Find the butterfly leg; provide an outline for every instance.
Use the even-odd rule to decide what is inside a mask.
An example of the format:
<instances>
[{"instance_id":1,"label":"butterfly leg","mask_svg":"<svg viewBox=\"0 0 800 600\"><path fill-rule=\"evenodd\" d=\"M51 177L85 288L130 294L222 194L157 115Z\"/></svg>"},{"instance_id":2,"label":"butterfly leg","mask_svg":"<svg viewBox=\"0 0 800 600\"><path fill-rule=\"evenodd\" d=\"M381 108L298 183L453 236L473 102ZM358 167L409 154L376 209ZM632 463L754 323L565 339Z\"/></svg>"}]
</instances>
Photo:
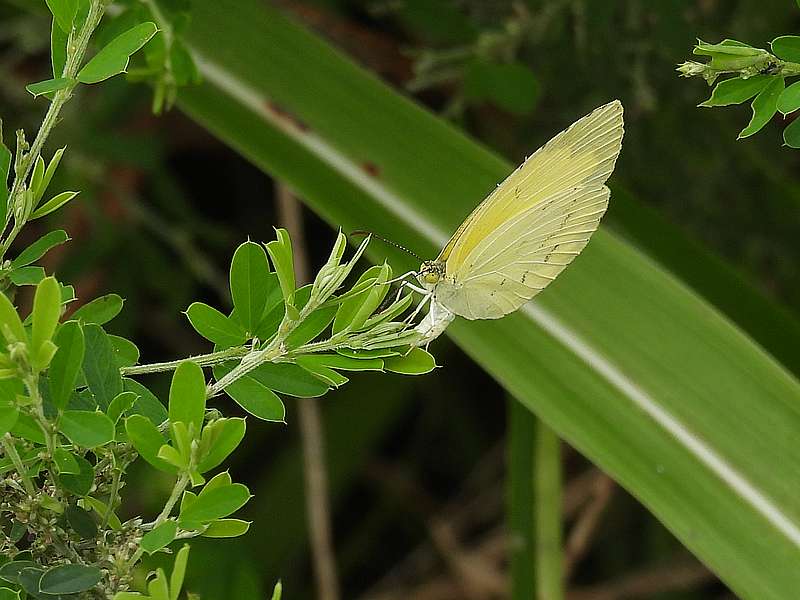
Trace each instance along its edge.
<instances>
[{"instance_id":1,"label":"butterfly leg","mask_svg":"<svg viewBox=\"0 0 800 600\"><path fill-rule=\"evenodd\" d=\"M414 320L424 307L427 304L432 300L433 294L422 289L421 293L424 293L424 296L415 309L404 321L406 324L410 323ZM415 291L420 291L409 284L408 288L409 286Z\"/></svg>"}]
</instances>

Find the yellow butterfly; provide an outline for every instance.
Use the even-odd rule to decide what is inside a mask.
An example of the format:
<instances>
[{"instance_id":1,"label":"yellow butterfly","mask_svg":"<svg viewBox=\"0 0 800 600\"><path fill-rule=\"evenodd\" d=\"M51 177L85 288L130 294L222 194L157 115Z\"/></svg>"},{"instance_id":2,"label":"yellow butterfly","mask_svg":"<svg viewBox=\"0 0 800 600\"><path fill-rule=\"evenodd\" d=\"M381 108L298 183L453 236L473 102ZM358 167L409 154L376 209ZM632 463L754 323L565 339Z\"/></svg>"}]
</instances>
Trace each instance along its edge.
<instances>
[{"instance_id":1,"label":"yellow butterfly","mask_svg":"<svg viewBox=\"0 0 800 600\"><path fill-rule=\"evenodd\" d=\"M441 334L457 315L470 319L496 319L515 311L546 287L584 248L607 208L610 192L605 183L612 172L621 148L623 133L623 107L619 101L613 101L593 111L550 140L511 174L467 217L435 260L423 262L417 275L422 289L411 286L425 294L430 306L428 314L415 328L420 335L417 345L427 344Z\"/></svg>"}]
</instances>

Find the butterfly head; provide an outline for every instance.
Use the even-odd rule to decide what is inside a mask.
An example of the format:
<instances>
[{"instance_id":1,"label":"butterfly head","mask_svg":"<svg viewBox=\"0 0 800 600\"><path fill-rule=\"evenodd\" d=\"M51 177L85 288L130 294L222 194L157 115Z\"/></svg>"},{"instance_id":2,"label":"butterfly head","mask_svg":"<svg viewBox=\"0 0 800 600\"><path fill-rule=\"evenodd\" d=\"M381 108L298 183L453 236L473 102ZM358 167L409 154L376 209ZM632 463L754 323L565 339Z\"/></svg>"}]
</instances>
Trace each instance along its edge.
<instances>
[{"instance_id":1,"label":"butterfly head","mask_svg":"<svg viewBox=\"0 0 800 600\"><path fill-rule=\"evenodd\" d=\"M445 263L440 261L433 260L431 261L423 261L420 267L418 278L421 284L427 289L432 289L441 279L445 273Z\"/></svg>"}]
</instances>

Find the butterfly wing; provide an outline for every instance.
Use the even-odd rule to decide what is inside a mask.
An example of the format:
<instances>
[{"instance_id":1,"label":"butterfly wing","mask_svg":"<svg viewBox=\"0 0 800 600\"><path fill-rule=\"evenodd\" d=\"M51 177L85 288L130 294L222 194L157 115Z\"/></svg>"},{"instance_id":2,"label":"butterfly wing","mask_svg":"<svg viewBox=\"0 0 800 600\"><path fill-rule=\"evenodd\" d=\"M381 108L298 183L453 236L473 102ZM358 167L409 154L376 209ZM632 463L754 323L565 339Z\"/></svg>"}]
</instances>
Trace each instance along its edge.
<instances>
[{"instance_id":1,"label":"butterfly wing","mask_svg":"<svg viewBox=\"0 0 800 600\"><path fill-rule=\"evenodd\" d=\"M463 268L452 278L447 277L438 284L436 290L437 301L454 313L469 319L484 319L499 318L516 310L548 285L584 248L607 208L610 191L606 186L588 188L584 186L560 192L509 219L481 240L468 256Z\"/></svg>"},{"instance_id":2,"label":"butterfly wing","mask_svg":"<svg viewBox=\"0 0 800 600\"><path fill-rule=\"evenodd\" d=\"M465 220L439 255L438 260L446 262L448 275L461 271L468 255L486 235L506 221L536 204L565 190L582 186L592 188L602 186L611 173L620 150L623 131L623 109L620 101L614 101L593 111L556 136L531 156L485 199Z\"/></svg>"}]
</instances>

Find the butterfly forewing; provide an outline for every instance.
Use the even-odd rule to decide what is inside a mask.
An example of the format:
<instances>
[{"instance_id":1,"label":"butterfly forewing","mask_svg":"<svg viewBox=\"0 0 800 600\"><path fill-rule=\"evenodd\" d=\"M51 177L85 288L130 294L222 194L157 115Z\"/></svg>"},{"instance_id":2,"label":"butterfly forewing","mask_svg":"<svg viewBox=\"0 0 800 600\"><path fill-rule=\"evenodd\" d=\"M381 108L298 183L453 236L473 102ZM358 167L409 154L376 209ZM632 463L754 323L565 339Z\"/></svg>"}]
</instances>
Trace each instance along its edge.
<instances>
[{"instance_id":1,"label":"butterfly forewing","mask_svg":"<svg viewBox=\"0 0 800 600\"><path fill-rule=\"evenodd\" d=\"M610 175L620 150L623 131L623 112L621 103L614 101L597 109L556 136L530 157L481 203L465 221L442 251L438 260L446 262L446 273L451 280L463 271L466 258L489 233L499 228L507 221L534 206L565 191L582 187L589 189L600 188Z\"/></svg>"}]
</instances>

